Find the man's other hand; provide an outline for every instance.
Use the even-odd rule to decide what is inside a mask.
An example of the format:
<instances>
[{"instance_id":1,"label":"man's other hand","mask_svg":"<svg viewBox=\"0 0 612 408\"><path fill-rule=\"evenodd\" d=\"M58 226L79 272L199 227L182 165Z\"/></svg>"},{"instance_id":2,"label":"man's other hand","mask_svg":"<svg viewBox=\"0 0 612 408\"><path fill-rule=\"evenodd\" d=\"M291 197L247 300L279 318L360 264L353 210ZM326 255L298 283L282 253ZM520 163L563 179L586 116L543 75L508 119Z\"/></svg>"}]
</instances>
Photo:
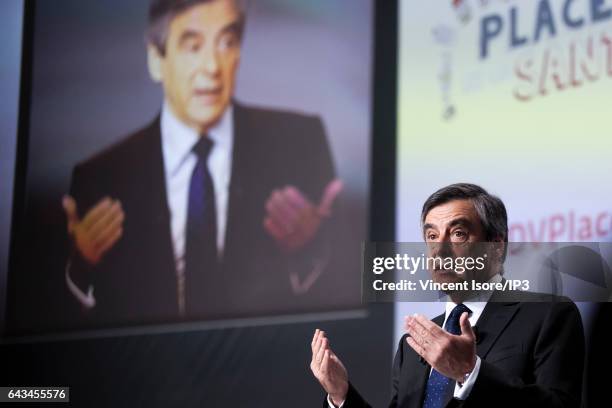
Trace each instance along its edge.
<instances>
[{"instance_id":1,"label":"man's other hand","mask_svg":"<svg viewBox=\"0 0 612 408\"><path fill-rule=\"evenodd\" d=\"M112 248L121 237L123 233L123 223L125 216L120 202L106 197L101 200L80 219L78 215L77 204L71 196L64 196L62 203L67 219L67 229L82 257L93 266L100 262L106 252Z\"/></svg>"},{"instance_id":2,"label":"man's other hand","mask_svg":"<svg viewBox=\"0 0 612 408\"><path fill-rule=\"evenodd\" d=\"M326 186L322 199L318 205L311 203L295 186L288 186L279 190L274 190L268 199L265 206L267 213L263 223L266 230L285 251L292 252L300 249L310 242L319 230L322 220L330 216L334 202L343 188L342 180L335 179Z\"/></svg>"},{"instance_id":3,"label":"man's other hand","mask_svg":"<svg viewBox=\"0 0 612 408\"><path fill-rule=\"evenodd\" d=\"M333 404L337 406L342 404L346 398L348 390L348 376L347 371L340 359L335 355L329 346L329 341L325 336L325 332L318 329L316 329L311 345L312 353L312 359L310 367L314 375L328 394Z\"/></svg>"},{"instance_id":4,"label":"man's other hand","mask_svg":"<svg viewBox=\"0 0 612 408\"><path fill-rule=\"evenodd\" d=\"M471 373L476 363L476 337L468 319L468 313L464 312L460 318L461 335L454 335L444 330L436 324L421 315L407 316L405 322L405 327L410 337L406 338L408 344L436 370L443 375L460 383L464 381L465 375Z\"/></svg>"}]
</instances>

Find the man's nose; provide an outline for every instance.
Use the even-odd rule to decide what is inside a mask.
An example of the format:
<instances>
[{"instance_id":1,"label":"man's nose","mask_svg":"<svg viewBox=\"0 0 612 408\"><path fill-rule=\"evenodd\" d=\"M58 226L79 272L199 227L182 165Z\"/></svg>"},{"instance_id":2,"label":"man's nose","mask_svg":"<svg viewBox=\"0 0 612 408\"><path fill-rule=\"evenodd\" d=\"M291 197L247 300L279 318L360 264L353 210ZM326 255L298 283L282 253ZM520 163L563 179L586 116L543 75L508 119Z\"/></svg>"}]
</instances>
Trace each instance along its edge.
<instances>
[{"instance_id":1,"label":"man's nose","mask_svg":"<svg viewBox=\"0 0 612 408\"><path fill-rule=\"evenodd\" d=\"M216 76L219 72L219 58L215 48L211 43L211 45L203 47L203 49L199 59L198 69L202 72L209 76Z\"/></svg>"},{"instance_id":2,"label":"man's nose","mask_svg":"<svg viewBox=\"0 0 612 408\"><path fill-rule=\"evenodd\" d=\"M435 257L452 257L453 253L453 249L452 245L453 245L449 237L440 236L438 240L434 242L429 242L429 248L430 256Z\"/></svg>"}]
</instances>

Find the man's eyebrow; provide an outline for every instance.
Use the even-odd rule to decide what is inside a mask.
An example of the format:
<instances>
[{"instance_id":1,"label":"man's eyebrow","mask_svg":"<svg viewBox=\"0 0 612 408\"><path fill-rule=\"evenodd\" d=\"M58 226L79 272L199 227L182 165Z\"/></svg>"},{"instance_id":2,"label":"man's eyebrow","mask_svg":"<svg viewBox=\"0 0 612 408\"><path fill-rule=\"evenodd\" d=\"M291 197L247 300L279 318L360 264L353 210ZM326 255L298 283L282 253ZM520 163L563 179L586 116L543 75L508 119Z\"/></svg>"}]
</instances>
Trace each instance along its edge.
<instances>
[{"instance_id":1,"label":"man's eyebrow","mask_svg":"<svg viewBox=\"0 0 612 408\"><path fill-rule=\"evenodd\" d=\"M423 229L424 231L431 228L432 229L436 229L434 225L430 223L427 223L423 225Z\"/></svg>"},{"instance_id":2,"label":"man's eyebrow","mask_svg":"<svg viewBox=\"0 0 612 408\"><path fill-rule=\"evenodd\" d=\"M230 23L223 27L220 31L221 35L226 33L231 32L235 33L239 35L241 34L243 25L242 20L241 18Z\"/></svg>"},{"instance_id":3,"label":"man's eyebrow","mask_svg":"<svg viewBox=\"0 0 612 408\"><path fill-rule=\"evenodd\" d=\"M201 37L201 33L195 30L187 29L186 30L182 32L178 40L179 44L183 43L185 41L195 38L199 38Z\"/></svg>"},{"instance_id":4,"label":"man's eyebrow","mask_svg":"<svg viewBox=\"0 0 612 408\"><path fill-rule=\"evenodd\" d=\"M453 220L449 223L449 227L452 227L460 225L463 226L469 227L473 226L473 224L469 219L464 217L461 217Z\"/></svg>"}]
</instances>

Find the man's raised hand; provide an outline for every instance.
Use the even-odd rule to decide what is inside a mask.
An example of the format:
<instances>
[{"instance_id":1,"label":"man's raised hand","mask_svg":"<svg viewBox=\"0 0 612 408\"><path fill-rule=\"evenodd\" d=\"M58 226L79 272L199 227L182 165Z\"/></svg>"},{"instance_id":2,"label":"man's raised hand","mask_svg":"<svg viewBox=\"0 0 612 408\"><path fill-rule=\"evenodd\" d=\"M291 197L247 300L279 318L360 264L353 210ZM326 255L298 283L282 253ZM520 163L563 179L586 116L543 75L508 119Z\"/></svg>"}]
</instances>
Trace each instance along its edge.
<instances>
[{"instance_id":1,"label":"man's raised hand","mask_svg":"<svg viewBox=\"0 0 612 408\"><path fill-rule=\"evenodd\" d=\"M322 220L330 216L334 201L343 189L343 184L341 180L335 179L326 186L323 196L319 204L313 204L295 186L288 186L272 192L265 205L267 213L263 222L264 228L274 238L281 248L289 252L300 249L311 241L318 231Z\"/></svg>"},{"instance_id":2,"label":"man's raised hand","mask_svg":"<svg viewBox=\"0 0 612 408\"><path fill-rule=\"evenodd\" d=\"M311 343L312 357L310 367L314 375L325 390L329 395L331 400L334 405L338 406L345 401L348 390L348 376L347 371L340 359L335 355L329 346L329 342L323 331L316 329Z\"/></svg>"},{"instance_id":3,"label":"man's raised hand","mask_svg":"<svg viewBox=\"0 0 612 408\"><path fill-rule=\"evenodd\" d=\"M468 313L464 312L460 318L461 335L454 335L444 330L436 324L421 315L407 316L405 320L405 327L410 336L406 338L407 343L437 371L447 377L462 383L466 374L471 373L476 363L476 337L468 319Z\"/></svg>"},{"instance_id":4,"label":"man's raised hand","mask_svg":"<svg viewBox=\"0 0 612 408\"><path fill-rule=\"evenodd\" d=\"M112 248L121 237L123 233L123 223L125 216L120 202L106 197L101 200L80 219L78 215L77 204L71 196L64 196L62 203L67 219L67 229L82 257L92 265L99 263L106 252Z\"/></svg>"}]
</instances>

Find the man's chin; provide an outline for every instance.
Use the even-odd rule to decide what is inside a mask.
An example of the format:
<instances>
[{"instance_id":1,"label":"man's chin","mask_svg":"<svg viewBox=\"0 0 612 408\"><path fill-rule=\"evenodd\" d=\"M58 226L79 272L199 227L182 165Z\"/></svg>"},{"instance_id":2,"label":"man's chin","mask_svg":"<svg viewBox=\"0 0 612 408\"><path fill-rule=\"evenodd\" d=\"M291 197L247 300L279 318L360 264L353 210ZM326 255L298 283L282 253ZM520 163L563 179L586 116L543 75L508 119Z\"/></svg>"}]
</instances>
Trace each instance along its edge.
<instances>
[{"instance_id":1,"label":"man's chin","mask_svg":"<svg viewBox=\"0 0 612 408\"><path fill-rule=\"evenodd\" d=\"M435 283L458 283L463 281L464 279L459 275L455 272L451 270L434 270L432 273L432 278Z\"/></svg>"},{"instance_id":2,"label":"man's chin","mask_svg":"<svg viewBox=\"0 0 612 408\"><path fill-rule=\"evenodd\" d=\"M217 124L221 118L226 107L212 106L205 106L203 107L199 107L196 109L191 109L190 116L191 121L195 124L201 129L209 129Z\"/></svg>"}]
</instances>

